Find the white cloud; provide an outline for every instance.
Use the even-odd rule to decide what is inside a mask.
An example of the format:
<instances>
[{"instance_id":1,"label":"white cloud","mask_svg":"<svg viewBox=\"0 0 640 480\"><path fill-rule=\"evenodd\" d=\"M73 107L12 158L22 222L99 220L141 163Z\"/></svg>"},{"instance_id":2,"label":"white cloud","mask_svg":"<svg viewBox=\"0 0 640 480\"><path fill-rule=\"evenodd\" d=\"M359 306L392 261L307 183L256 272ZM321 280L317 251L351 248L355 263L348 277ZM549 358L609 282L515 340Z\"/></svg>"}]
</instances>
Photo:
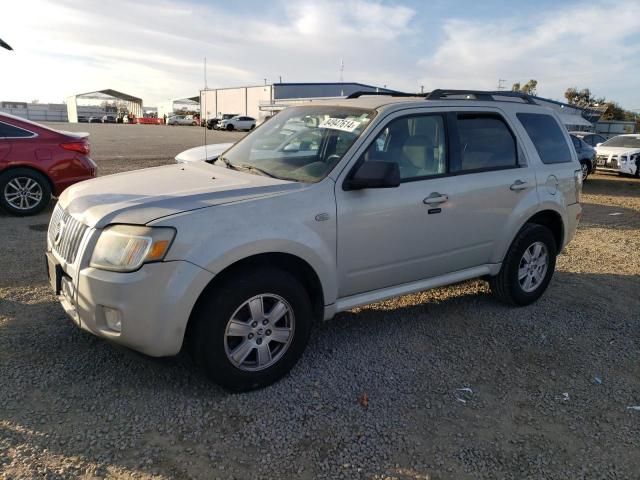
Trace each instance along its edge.
<instances>
[{"instance_id":1,"label":"white cloud","mask_svg":"<svg viewBox=\"0 0 640 480\"><path fill-rule=\"evenodd\" d=\"M345 79L391 85L402 77L386 73L385 55L391 56L396 39L410 32L410 24L415 12L407 7L384 5L375 1L355 0L320 2L282 3L281 17L270 18L258 11L249 16L234 15L214 5L150 0L133 1L25 0L3 10L3 17L12 18L2 35L13 44L15 52L2 54L0 68L12 75L0 75L0 94L7 99L27 99L38 98L42 101L60 101L68 95L97 88L114 88L142 97L147 105L168 98L194 94L203 86L203 57L208 59L208 85L220 87L262 83L263 77L275 82L282 75L284 81L338 81L340 59L346 61ZM265 14L276 6L264 5Z\"/></svg>"},{"instance_id":2,"label":"white cloud","mask_svg":"<svg viewBox=\"0 0 640 480\"><path fill-rule=\"evenodd\" d=\"M23 100L60 101L70 94L111 87L143 98L148 106L170 97L193 96L203 85L203 57L207 57L209 86L224 87L275 81L282 75L284 81L338 81L341 59L345 62L344 81L355 81L411 91L424 87L494 88L499 77L511 82L539 79L539 94L560 98L569 85L589 86L594 93L632 103L640 74L637 20L640 16L640 4L633 0L548 10L535 18L499 18L493 21L443 17L440 32L424 32L416 26L431 13L426 8L418 12L407 6L374 0L313 0L266 2L256 11L220 7L220 3L168 0L23 0L3 6L2 37L15 47L15 52L0 52L0 100Z\"/></svg>"},{"instance_id":3,"label":"white cloud","mask_svg":"<svg viewBox=\"0 0 640 480\"><path fill-rule=\"evenodd\" d=\"M638 19L640 15L640 4L636 1L618 1L613 3L565 6L552 11L546 11L536 17L499 19L493 22L450 19L443 24L444 39L432 55L420 61L425 85L430 87L495 89L499 78L508 79L509 85L534 78L538 80L538 94L561 99L566 88L572 86L589 87L594 93L616 99L616 94L628 101L633 90L637 91L637 79L640 75L638 35Z\"/></svg>"}]
</instances>

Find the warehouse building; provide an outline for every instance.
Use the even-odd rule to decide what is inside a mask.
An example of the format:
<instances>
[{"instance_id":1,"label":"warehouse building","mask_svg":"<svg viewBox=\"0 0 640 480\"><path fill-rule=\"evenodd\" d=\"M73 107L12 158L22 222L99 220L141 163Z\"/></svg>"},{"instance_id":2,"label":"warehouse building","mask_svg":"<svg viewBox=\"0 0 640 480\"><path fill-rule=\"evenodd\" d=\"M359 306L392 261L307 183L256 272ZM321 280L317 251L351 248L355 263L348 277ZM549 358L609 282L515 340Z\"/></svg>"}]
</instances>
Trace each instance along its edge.
<instances>
[{"instance_id":1,"label":"warehouse building","mask_svg":"<svg viewBox=\"0 0 640 480\"><path fill-rule=\"evenodd\" d=\"M230 88L208 89L200 91L200 110L203 118L208 119L218 117L224 114L233 114L249 116L261 120L279 110L293 104L315 99L344 97L357 91L380 92L393 92L392 90L358 83L341 83L280 83Z\"/></svg>"}]
</instances>

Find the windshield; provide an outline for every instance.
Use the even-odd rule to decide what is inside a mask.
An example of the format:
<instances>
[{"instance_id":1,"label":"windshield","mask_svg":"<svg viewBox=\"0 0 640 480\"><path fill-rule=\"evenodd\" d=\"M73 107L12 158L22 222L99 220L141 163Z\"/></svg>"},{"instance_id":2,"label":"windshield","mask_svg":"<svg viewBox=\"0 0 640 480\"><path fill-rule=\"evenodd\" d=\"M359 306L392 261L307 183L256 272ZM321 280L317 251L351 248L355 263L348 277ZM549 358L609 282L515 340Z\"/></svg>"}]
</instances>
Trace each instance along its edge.
<instances>
[{"instance_id":1,"label":"windshield","mask_svg":"<svg viewBox=\"0 0 640 480\"><path fill-rule=\"evenodd\" d=\"M228 150L221 160L231 168L244 169L251 173L266 175L288 180L313 183L319 181L329 173L368 125L374 115L374 111L347 107L325 106L302 106L285 109Z\"/></svg>"},{"instance_id":2,"label":"windshield","mask_svg":"<svg viewBox=\"0 0 640 480\"><path fill-rule=\"evenodd\" d=\"M638 148L640 148L640 136L617 136L601 144L601 146L610 147Z\"/></svg>"}]
</instances>

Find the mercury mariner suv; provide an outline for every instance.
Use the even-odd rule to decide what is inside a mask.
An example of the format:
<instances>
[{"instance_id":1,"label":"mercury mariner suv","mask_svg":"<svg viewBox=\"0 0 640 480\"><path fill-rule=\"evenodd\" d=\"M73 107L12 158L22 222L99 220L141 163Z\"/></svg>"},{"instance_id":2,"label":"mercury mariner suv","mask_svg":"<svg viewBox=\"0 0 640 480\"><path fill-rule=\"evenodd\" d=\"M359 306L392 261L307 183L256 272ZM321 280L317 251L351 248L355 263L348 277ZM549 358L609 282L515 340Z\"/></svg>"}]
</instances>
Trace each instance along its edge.
<instances>
[{"instance_id":1,"label":"mercury mariner suv","mask_svg":"<svg viewBox=\"0 0 640 480\"><path fill-rule=\"evenodd\" d=\"M437 90L423 96L356 93L345 99L318 101L286 109L223 153L214 163L192 162L110 175L73 185L62 194L50 220L47 249L50 283L67 313L78 326L96 335L152 356L170 356L186 347L214 381L232 390L247 390L267 385L286 375L305 349L313 323L347 310L384 299L480 277L487 279L496 298L513 305L527 305L537 300L547 288L555 268L556 256L574 236L581 213L582 172L569 136L556 114L525 95L499 92Z\"/></svg>"}]
</instances>

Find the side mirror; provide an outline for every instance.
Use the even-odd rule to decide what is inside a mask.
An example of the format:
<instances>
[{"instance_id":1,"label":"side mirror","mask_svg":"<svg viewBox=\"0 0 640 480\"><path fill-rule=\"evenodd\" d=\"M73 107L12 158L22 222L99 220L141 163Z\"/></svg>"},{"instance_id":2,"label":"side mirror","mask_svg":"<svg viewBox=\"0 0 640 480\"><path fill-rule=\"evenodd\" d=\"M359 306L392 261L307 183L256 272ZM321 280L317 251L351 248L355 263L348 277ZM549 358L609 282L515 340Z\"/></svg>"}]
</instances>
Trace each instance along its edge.
<instances>
[{"instance_id":1,"label":"side mirror","mask_svg":"<svg viewBox=\"0 0 640 480\"><path fill-rule=\"evenodd\" d=\"M398 164L396 162L378 161L364 161L346 183L347 190L354 190L370 188L393 188L400 186L400 173Z\"/></svg>"}]
</instances>

